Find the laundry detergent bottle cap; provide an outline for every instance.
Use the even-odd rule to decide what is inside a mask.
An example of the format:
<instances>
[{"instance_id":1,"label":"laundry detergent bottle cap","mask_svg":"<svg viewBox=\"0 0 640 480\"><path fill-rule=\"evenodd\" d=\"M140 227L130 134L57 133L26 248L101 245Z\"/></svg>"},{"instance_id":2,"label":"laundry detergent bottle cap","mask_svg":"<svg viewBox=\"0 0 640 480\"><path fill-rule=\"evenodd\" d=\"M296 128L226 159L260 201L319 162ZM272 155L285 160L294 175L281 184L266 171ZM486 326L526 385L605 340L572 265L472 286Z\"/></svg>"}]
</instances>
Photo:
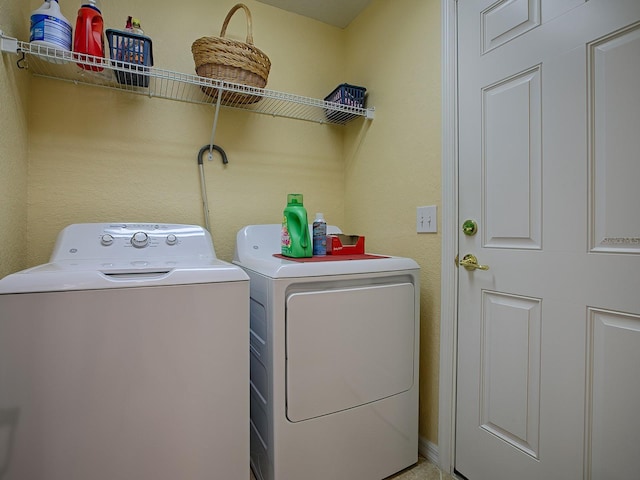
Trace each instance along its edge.
<instances>
[{"instance_id":1,"label":"laundry detergent bottle cap","mask_svg":"<svg viewBox=\"0 0 640 480\"><path fill-rule=\"evenodd\" d=\"M283 213L281 236L281 254L288 257L301 258L312 257L313 253L313 246L310 235L306 209L303 207L303 194L289 194L287 197L287 205Z\"/></svg>"},{"instance_id":2,"label":"laundry detergent bottle cap","mask_svg":"<svg viewBox=\"0 0 640 480\"><path fill-rule=\"evenodd\" d=\"M73 52L104 58L105 47L104 46L104 24L98 0L87 0L81 7L78 12L76 24L73 48ZM89 66L78 62L78 66L86 70L99 71L104 69L99 66Z\"/></svg>"},{"instance_id":3,"label":"laundry detergent bottle cap","mask_svg":"<svg viewBox=\"0 0 640 480\"><path fill-rule=\"evenodd\" d=\"M70 52L72 44L72 28L70 23L60 11L60 7L57 0L46 0L40 7L32 12L30 19L30 42L34 44L59 49Z\"/></svg>"}]
</instances>

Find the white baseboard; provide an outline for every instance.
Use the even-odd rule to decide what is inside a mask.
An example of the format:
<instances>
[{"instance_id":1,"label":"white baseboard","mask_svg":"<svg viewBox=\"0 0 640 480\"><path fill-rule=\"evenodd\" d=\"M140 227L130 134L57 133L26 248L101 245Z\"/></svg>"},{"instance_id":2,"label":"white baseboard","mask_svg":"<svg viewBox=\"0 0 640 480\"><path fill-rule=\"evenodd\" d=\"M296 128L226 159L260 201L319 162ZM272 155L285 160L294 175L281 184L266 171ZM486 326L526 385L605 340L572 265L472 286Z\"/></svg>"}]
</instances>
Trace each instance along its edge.
<instances>
[{"instance_id":1,"label":"white baseboard","mask_svg":"<svg viewBox=\"0 0 640 480\"><path fill-rule=\"evenodd\" d=\"M424 457L430 462L438 466L439 455L438 457L438 446L434 444L425 438L420 435L418 445L418 451L420 455Z\"/></svg>"}]
</instances>

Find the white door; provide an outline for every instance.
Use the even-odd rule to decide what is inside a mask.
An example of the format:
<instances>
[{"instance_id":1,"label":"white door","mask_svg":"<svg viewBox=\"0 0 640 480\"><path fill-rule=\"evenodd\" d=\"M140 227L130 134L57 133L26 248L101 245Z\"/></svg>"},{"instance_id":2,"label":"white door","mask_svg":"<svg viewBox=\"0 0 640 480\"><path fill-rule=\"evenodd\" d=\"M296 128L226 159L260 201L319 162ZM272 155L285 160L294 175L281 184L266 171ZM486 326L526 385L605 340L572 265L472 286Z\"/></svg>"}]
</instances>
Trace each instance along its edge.
<instances>
[{"instance_id":1,"label":"white door","mask_svg":"<svg viewBox=\"0 0 640 480\"><path fill-rule=\"evenodd\" d=\"M459 234L460 258L471 252L489 270L459 271L459 307L455 468L469 480L532 479L582 479L605 480L640 478L640 0L458 0L459 75L459 219L476 221L479 231L474 235Z\"/></svg>"}]
</instances>

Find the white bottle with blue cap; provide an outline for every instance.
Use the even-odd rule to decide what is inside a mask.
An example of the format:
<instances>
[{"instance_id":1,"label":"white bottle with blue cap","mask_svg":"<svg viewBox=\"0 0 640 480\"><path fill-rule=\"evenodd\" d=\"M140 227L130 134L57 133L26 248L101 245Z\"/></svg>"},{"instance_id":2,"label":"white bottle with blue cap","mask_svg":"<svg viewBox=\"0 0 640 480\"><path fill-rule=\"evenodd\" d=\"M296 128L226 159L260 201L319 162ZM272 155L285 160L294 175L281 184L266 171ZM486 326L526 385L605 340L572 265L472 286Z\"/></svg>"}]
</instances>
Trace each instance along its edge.
<instances>
[{"instance_id":1,"label":"white bottle with blue cap","mask_svg":"<svg viewBox=\"0 0 640 480\"><path fill-rule=\"evenodd\" d=\"M71 25L61 12L58 0L46 0L40 7L32 12L31 16L30 41L32 44L55 48L60 50L71 51L72 43L72 29Z\"/></svg>"}]
</instances>

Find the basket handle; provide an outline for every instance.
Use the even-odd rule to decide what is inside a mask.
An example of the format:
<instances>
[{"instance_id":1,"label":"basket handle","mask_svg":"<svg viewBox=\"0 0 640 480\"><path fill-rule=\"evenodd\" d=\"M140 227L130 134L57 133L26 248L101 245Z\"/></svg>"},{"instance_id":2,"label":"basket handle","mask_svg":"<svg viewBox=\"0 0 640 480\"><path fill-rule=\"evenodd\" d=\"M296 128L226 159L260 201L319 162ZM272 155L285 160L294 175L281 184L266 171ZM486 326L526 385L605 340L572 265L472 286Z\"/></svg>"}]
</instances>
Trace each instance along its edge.
<instances>
[{"instance_id":1,"label":"basket handle","mask_svg":"<svg viewBox=\"0 0 640 480\"><path fill-rule=\"evenodd\" d=\"M224 38L228 24L232 16L235 12L241 8L245 11L247 23L247 32L246 43L253 45L252 26L252 19L251 14L249 9L245 4L239 3L234 6L229 12L224 20L220 35L221 38Z\"/></svg>"}]
</instances>

